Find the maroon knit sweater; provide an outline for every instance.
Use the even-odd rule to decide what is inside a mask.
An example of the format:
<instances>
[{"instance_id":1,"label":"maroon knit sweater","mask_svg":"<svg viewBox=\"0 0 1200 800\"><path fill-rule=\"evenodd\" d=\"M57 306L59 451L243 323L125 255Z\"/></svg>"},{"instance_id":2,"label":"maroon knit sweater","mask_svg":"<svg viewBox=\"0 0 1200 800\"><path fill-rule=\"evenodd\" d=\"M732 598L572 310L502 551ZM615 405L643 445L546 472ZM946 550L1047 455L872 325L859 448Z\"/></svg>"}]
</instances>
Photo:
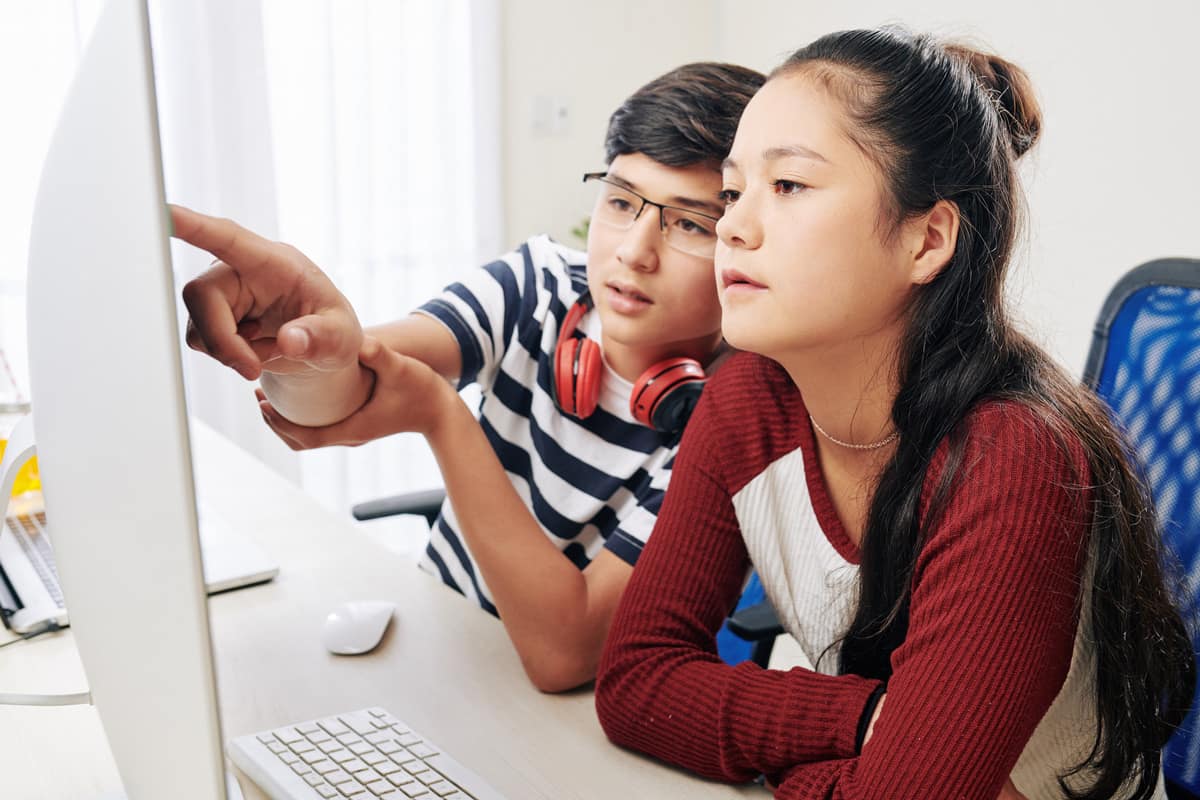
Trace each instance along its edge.
<instances>
[{"instance_id":1,"label":"maroon knit sweater","mask_svg":"<svg viewBox=\"0 0 1200 800\"><path fill-rule=\"evenodd\" d=\"M741 783L764 773L778 787L776 798L995 798L1067 676L1076 631L1089 497L1077 488L1089 475L1079 446L1066 456L1049 430L1030 410L1012 403L990 403L968 419L966 449L941 520L928 534L914 571L907 639L894 651L885 704L872 737L860 755L854 743L866 702L879 682L859 676L823 674L802 668L771 672L748 662L730 668L716 656L714 635L739 595L750 562L746 543L753 536L795 536L771 520L739 518L734 501L745 486L790 452L804 450L804 474L816 530L852 565L859 554L842 529L823 483L806 410L794 384L778 364L757 356L739 353L710 382L686 432L658 522L621 601L599 667L595 704L609 739L712 778ZM927 473L920 514L925 514L947 458L944 442Z\"/></svg>"}]
</instances>

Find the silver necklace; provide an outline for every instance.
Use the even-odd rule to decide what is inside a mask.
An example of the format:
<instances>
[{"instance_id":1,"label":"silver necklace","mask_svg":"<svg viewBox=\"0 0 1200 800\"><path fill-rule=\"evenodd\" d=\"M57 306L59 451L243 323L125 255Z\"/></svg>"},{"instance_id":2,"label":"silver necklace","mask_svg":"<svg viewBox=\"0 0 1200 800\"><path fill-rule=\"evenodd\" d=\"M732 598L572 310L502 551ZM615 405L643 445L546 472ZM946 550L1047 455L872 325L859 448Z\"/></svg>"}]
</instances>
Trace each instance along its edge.
<instances>
[{"instance_id":1,"label":"silver necklace","mask_svg":"<svg viewBox=\"0 0 1200 800\"><path fill-rule=\"evenodd\" d=\"M809 413L810 421L815 429L827 439L832 442L840 446L851 449L860 450L872 450L880 448L894 441L899 436L898 431L894 431L885 438L873 443L863 444L850 443L836 438L824 430Z\"/></svg>"}]
</instances>

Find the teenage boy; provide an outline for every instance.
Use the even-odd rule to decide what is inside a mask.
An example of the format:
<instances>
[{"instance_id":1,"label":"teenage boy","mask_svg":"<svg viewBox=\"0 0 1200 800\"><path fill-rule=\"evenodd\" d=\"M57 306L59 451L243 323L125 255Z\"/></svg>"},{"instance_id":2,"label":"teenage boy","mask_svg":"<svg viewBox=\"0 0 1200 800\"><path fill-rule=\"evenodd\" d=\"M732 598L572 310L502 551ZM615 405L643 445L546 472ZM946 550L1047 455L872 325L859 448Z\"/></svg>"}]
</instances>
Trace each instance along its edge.
<instances>
[{"instance_id":1,"label":"teenage boy","mask_svg":"<svg viewBox=\"0 0 1200 800\"><path fill-rule=\"evenodd\" d=\"M639 89L611 116L605 141L607 171L584 176L598 191L584 254L539 235L460 282L403 319L363 331L350 304L316 266L293 247L260 238L233 223L173 207L174 234L221 260L185 287L190 345L261 383L260 404L267 423L294 448L359 443L404 430L423 433L436 456L448 495L421 565L501 619L533 684L544 691L566 691L592 679L613 611L656 519L687 413L722 346L714 266L715 223L722 213L720 163L727 154L743 107L764 80L759 73L732 65L700 63L680 67ZM483 398L477 420L448 381L482 386Z\"/></svg>"}]
</instances>

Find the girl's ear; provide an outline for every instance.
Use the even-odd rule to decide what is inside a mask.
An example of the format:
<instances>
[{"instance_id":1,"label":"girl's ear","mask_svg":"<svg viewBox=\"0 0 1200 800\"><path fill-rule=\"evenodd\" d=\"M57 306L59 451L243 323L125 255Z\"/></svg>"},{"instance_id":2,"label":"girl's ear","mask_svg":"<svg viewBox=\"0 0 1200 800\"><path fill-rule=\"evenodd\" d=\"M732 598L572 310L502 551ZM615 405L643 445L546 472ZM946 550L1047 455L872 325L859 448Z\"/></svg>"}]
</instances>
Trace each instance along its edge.
<instances>
[{"instance_id":1,"label":"girl's ear","mask_svg":"<svg viewBox=\"0 0 1200 800\"><path fill-rule=\"evenodd\" d=\"M955 203L944 199L937 201L931 210L910 221L906 239L912 246L913 258L910 278L914 284L926 284L936 278L949 262L955 251L960 221L960 211Z\"/></svg>"}]
</instances>

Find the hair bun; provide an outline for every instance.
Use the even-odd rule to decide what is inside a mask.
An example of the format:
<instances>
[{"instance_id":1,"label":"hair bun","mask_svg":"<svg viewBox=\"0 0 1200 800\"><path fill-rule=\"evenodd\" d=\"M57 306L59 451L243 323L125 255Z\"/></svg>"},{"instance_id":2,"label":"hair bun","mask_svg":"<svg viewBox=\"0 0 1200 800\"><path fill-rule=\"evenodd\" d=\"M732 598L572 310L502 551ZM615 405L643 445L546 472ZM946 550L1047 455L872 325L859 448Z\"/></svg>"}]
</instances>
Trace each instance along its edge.
<instances>
[{"instance_id":1,"label":"hair bun","mask_svg":"<svg viewBox=\"0 0 1200 800\"><path fill-rule=\"evenodd\" d=\"M1034 145L1040 135L1042 124L1041 111L1028 75L1018 66L996 55L984 52L962 44L951 44L946 46L947 52L965 62L983 88L989 93L999 112L1001 119L1007 130L1015 156L1020 157Z\"/></svg>"}]
</instances>

